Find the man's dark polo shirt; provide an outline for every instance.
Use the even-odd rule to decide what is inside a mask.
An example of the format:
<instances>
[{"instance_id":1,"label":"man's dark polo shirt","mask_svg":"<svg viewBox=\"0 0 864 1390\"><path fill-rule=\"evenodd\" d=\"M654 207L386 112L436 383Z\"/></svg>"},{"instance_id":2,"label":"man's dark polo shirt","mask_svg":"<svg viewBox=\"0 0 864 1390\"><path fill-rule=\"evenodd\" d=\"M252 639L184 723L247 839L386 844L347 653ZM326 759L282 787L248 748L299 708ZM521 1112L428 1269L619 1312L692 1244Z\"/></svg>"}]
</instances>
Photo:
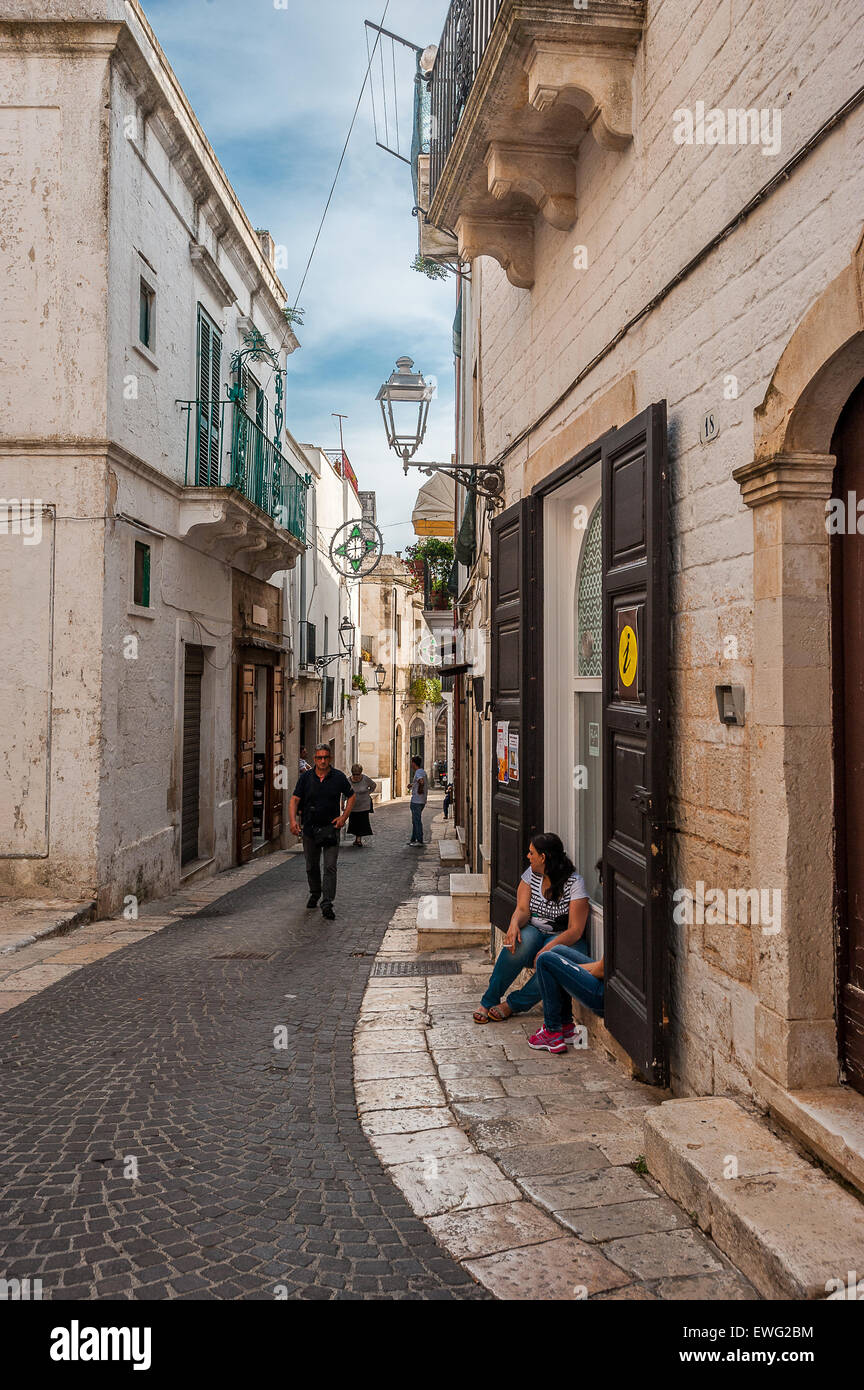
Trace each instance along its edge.
<instances>
[{"instance_id":1,"label":"man's dark polo shirt","mask_svg":"<svg viewBox=\"0 0 864 1390\"><path fill-rule=\"evenodd\" d=\"M330 824L342 814L341 799L353 796L355 790L344 773L331 766L322 781L313 769L302 774L296 784L293 795L299 798L299 809L303 824L304 833L308 834L313 828Z\"/></svg>"}]
</instances>

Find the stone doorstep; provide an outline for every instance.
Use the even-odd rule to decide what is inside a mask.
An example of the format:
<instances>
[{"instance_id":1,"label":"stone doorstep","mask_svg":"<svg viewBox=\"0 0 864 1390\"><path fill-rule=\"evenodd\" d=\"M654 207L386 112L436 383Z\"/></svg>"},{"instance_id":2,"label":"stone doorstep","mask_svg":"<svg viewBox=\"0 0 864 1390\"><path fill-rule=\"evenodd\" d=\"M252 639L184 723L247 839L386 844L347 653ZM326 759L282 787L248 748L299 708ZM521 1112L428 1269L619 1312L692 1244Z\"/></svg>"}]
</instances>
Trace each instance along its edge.
<instances>
[{"instance_id":1,"label":"stone doorstep","mask_svg":"<svg viewBox=\"0 0 864 1390\"><path fill-rule=\"evenodd\" d=\"M451 898L451 907L452 919L457 922L489 925L490 911L489 890L484 876L470 873L451 873L449 889Z\"/></svg>"},{"instance_id":2,"label":"stone doorstep","mask_svg":"<svg viewBox=\"0 0 864 1390\"><path fill-rule=\"evenodd\" d=\"M443 840L438 842L438 849L440 861L444 864L463 864L465 859L464 848L459 841Z\"/></svg>"},{"instance_id":3,"label":"stone doorstep","mask_svg":"<svg viewBox=\"0 0 864 1390\"><path fill-rule=\"evenodd\" d=\"M864 1206L730 1098L712 1097L669 1101L644 1114L645 1156L649 1169L670 1196L695 1216L700 1226L765 1297L792 1300L823 1299L847 1280L848 1271L864 1269ZM737 1164L737 1177L725 1176L733 1159Z\"/></svg>"},{"instance_id":4,"label":"stone doorstep","mask_svg":"<svg viewBox=\"0 0 864 1390\"><path fill-rule=\"evenodd\" d=\"M759 1098L766 1103L773 1115L807 1148L864 1194L864 1096L846 1086L835 1086L810 1090L786 1091L765 1074L757 1071L754 1083Z\"/></svg>"},{"instance_id":5,"label":"stone doorstep","mask_svg":"<svg viewBox=\"0 0 864 1390\"><path fill-rule=\"evenodd\" d=\"M70 905L65 911L61 908L55 919L42 926L30 930L22 922L20 935L9 938L0 934L0 958L11 955L27 946L53 937L65 935L92 921L96 907L96 900ZM0 918L3 913L3 903L11 900L0 899ZM27 900L12 899L17 904ZM37 905L34 899L34 910Z\"/></svg>"},{"instance_id":6,"label":"stone doorstep","mask_svg":"<svg viewBox=\"0 0 864 1390\"><path fill-rule=\"evenodd\" d=\"M417 909L417 949L420 953L443 949L458 949L487 944L490 930L488 921L481 924L460 922L453 920L451 899L443 896L425 895L419 899Z\"/></svg>"}]
</instances>

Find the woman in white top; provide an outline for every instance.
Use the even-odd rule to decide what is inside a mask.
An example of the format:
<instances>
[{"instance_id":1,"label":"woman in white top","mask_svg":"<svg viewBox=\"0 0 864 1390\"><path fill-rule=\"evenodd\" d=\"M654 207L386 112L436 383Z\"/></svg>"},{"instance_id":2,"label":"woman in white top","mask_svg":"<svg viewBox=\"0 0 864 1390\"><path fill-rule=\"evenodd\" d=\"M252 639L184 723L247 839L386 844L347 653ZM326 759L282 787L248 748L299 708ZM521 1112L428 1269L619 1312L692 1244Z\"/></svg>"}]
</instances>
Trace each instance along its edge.
<instances>
[{"instance_id":1,"label":"woman in white top","mask_svg":"<svg viewBox=\"0 0 864 1390\"><path fill-rule=\"evenodd\" d=\"M573 946L583 937L588 919L588 897L582 877L577 873L559 837L552 832L533 836L528 851L529 867L522 876L517 893L517 904L485 994L473 1016L477 1024L502 1021L513 1014L526 1012L540 1001L541 995L536 975L521 989L502 1002L505 993L521 971L534 965L537 956L557 945Z\"/></svg>"},{"instance_id":2,"label":"woman in white top","mask_svg":"<svg viewBox=\"0 0 864 1390\"><path fill-rule=\"evenodd\" d=\"M350 781L355 795L354 805L348 821L348 832L355 836L354 847L363 847L363 837L372 836L370 815L373 811L372 795L377 789L377 783L364 774L361 764L353 764Z\"/></svg>"}]
</instances>

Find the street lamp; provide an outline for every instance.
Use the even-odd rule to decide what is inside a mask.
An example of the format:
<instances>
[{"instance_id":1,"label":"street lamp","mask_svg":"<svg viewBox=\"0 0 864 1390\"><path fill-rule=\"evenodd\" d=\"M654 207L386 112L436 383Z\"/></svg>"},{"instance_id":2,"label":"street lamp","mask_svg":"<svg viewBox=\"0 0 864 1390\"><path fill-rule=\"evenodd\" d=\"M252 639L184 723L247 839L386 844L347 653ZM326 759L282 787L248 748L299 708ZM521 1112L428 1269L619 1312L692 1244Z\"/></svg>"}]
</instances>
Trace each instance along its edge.
<instances>
[{"instance_id":1,"label":"street lamp","mask_svg":"<svg viewBox=\"0 0 864 1390\"><path fill-rule=\"evenodd\" d=\"M435 386L426 382L421 372L415 372L413 359L404 355L397 360L396 369L378 391L376 399L380 402L389 447L400 456L406 476L409 467L415 467L428 476L441 472L451 475L468 491L484 497L494 506L499 504L504 487L503 470L499 464L463 467L455 463L410 463L425 438L430 401L435 393Z\"/></svg>"},{"instance_id":2,"label":"street lamp","mask_svg":"<svg viewBox=\"0 0 864 1390\"><path fill-rule=\"evenodd\" d=\"M342 620L338 629L342 651L328 654L323 654L314 660L316 671L321 672L334 661L341 660L346 656L350 658L353 652L356 628L347 615Z\"/></svg>"},{"instance_id":3,"label":"street lamp","mask_svg":"<svg viewBox=\"0 0 864 1390\"><path fill-rule=\"evenodd\" d=\"M384 684L386 677L385 669L380 662L379 665L375 668L374 675L376 686L379 691L383 689Z\"/></svg>"},{"instance_id":4,"label":"street lamp","mask_svg":"<svg viewBox=\"0 0 864 1390\"><path fill-rule=\"evenodd\" d=\"M429 405L435 390L434 385L426 383L421 373L413 371L414 362L408 355L397 358L396 369L379 391L376 398L380 402L389 447L401 456L406 469L409 461L417 451L424 439L427 425Z\"/></svg>"},{"instance_id":5,"label":"street lamp","mask_svg":"<svg viewBox=\"0 0 864 1390\"><path fill-rule=\"evenodd\" d=\"M354 647L355 631L355 625L351 622L350 618L346 615L341 622L338 630L341 643L348 657L352 655Z\"/></svg>"}]
</instances>

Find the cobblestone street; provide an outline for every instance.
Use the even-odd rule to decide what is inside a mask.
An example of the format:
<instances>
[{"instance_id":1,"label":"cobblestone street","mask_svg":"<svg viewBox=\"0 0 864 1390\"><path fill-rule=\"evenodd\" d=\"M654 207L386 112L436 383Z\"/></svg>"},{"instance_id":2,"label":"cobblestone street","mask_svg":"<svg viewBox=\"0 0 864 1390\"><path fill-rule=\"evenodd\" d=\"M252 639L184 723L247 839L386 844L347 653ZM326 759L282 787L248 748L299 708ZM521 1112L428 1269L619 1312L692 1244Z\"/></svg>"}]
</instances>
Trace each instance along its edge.
<instances>
[{"instance_id":1,"label":"cobblestone street","mask_svg":"<svg viewBox=\"0 0 864 1390\"><path fill-rule=\"evenodd\" d=\"M6 1201L0 1227L0 1276L41 1278L43 1299L488 1298L440 1248L388 1176L359 1127L352 1076L352 1034L373 960L395 907L408 896L416 859L403 845L409 828L406 805L379 810L370 849L342 849L334 924L305 909L307 892L302 858L297 855L204 909L65 977L0 1015L0 1158Z\"/></svg>"}]
</instances>

